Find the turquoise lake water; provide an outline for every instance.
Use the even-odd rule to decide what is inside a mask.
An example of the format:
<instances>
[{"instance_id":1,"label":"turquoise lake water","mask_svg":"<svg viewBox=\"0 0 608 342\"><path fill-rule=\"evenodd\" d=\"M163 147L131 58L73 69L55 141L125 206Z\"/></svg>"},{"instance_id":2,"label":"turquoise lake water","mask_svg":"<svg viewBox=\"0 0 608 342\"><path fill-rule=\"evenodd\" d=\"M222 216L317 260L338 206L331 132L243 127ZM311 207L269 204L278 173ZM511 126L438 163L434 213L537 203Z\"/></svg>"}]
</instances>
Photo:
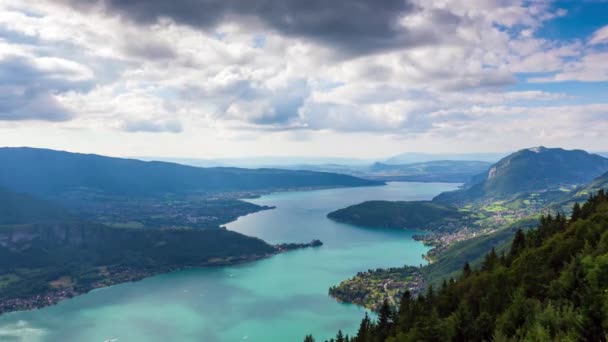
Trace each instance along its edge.
<instances>
[{"instance_id":1,"label":"turquoise lake water","mask_svg":"<svg viewBox=\"0 0 608 342\"><path fill-rule=\"evenodd\" d=\"M312 333L319 341L328 338L339 329L351 334L356 330L365 310L355 305L338 303L327 295L328 288L361 271L372 268L422 264L422 255L429 249L411 238L418 231L369 229L334 222L326 218L326 213L367 200L427 200L441 192L455 189L457 184L435 183L394 183L386 186L334 189L270 194L250 201L257 204L272 205L277 209L247 215L225 226L230 229L274 243L283 242L308 242L313 239L321 239L325 245L319 248L298 250L248 264L217 268L184 270L97 290L43 309L0 315L0 341L58 341L99 342L115 339L119 342L158 342L162 341L191 342L265 342L302 341L305 334Z\"/></svg>"}]
</instances>

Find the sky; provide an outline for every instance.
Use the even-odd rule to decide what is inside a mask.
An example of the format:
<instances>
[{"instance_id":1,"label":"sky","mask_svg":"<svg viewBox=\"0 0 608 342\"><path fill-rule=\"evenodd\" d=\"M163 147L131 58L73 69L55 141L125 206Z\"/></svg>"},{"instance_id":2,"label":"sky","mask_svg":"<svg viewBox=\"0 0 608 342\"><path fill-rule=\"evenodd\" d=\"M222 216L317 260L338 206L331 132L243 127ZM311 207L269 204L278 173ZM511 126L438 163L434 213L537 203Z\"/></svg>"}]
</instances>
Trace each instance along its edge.
<instances>
[{"instance_id":1,"label":"sky","mask_svg":"<svg viewBox=\"0 0 608 342\"><path fill-rule=\"evenodd\" d=\"M29 146L120 156L153 156L203 158L270 156L334 156L354 158L380 158L404 152L505 152L538 145L608 151L608 1L428 0L65 0L0 0L0 146Z\"/></svg>"}]
</instances>

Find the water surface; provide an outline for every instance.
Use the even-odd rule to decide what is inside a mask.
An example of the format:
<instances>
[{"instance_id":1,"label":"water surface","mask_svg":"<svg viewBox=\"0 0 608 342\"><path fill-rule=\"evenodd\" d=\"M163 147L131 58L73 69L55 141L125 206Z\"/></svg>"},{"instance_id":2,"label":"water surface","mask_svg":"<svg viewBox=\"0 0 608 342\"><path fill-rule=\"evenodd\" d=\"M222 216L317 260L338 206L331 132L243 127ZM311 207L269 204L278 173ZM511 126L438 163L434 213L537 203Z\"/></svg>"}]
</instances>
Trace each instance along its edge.
<instances>
[{"instance_id":1,"label":"water surface","mask_svg":"<svg viewBox=\"0 0 608 342\"><path fill-rule=\"evenodd\" d=\"M331 211L367 200L416 200L429 199L440 192L455 189L457 184L433 183L390 183L386 186L334 189L270 194L250 201L257 204L272 205L278 208L245 216L227 225L228 229L261 238L271 243L286 242L307 242L315 238L324 241L324 247L293 251L249 264L217 268L185 270L97 290L43 309L0 315L0 341L104 341L109 339L140 342L174 341L229 342L241 341L264 342L302 341L304 334L313 333L318 340L324 340L340 329L352 334L357 328L364 311L358 306L338 303L327 295L328 288L360 271L372 268L422 264L427 247L411 239L418 231L371 229L333 222L325 217Z\"/></svg>"}]
</instances>

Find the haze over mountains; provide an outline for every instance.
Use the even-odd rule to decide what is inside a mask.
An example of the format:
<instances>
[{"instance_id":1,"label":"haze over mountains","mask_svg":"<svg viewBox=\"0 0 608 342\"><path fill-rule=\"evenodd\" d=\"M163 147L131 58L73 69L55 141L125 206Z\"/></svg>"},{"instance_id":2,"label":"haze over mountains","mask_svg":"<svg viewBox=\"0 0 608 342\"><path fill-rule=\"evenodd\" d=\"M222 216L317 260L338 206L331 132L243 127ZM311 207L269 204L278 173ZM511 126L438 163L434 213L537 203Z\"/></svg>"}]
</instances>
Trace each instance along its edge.
<instances>
[{"instance_id":1,"label":"haze over mountains","mask_svg":"<svg viewBox=\"0 0 608 342\"><path fill-rule=\"evenodd\" d=\"M382 184L374 181L360 179L351 176L307 171L291 171L272 169L208 168L200 168L165 162L147 162L131 159L113 158L90 154L81 154L41 149L23 148L1 148L0 153L0 184L17 191L26 192L39 195L53 195L80 189L100 190L108 193L121 194L148 195L169 192L210 192L267 190L303 187L353 186Z\"/></svg>"}]
</instances>

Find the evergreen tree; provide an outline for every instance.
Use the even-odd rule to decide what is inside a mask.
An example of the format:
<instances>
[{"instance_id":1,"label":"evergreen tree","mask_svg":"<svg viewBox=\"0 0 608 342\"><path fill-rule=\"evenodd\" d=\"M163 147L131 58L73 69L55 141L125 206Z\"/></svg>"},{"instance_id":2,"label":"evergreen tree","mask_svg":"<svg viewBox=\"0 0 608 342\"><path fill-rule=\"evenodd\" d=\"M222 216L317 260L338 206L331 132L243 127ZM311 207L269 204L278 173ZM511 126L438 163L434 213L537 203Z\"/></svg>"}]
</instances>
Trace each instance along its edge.
<instances>
[{"instance_id":1,"label":"evergreen tree","mask_svg":"<svg viewBox=\"0 0 608 342\"><path fill-rule=\"evenodd\" d=\"M315 340L312 335L306 335L304 339L304 342L315 342Z\"/></svg>"},{"instance_id":2,"label":"evergreen tree","mask_svg":"<svg viewBox=\"0 0 608 342\"><path fill-rule=\"evenodd\" d=\"M345 342L345 340L342 330L339 330L336 336L336 342Z\"/></svg>"},{"instance_id":3,"label":"evergreen tree","mask_svg":"<svg viewBox=\"0 0 608 342\"><path fill-rule=\"evenodd\" d=\"M385 299L378 313L378 320L375 331L375 335L378 341L384 341L389 335L393 324L392 320L393 316L391 307L387 299Z\"/></svg>"},{"instance_id":4,"label":"evergreen tree","mask_svg":"<svg viewBox=\"0 0 608 342\"><path fill-rule=\"evenodd\" d=\"M427 292L414 299L407 290L400 300L398 311L394 313L386 299L379 311L377 324L372 323L367 315L362 321L357 335L350 342L462 341L608 341L608 195L603 191L593 195L587 202L579 206L580 212L569 219L561 213L543 216L537 228L526 233L517 230L507 257L498 257L494 249L486 255L480 268L474 272L468 263L464 264L462 277L444 282L437 291L430 286ZM348 337L339 333L336 337L348 342Z\"/></svg>"},{"instance_id":5,"label":"evergreen tree","mask_svg":"<svg viewBox=\"0 0 608 342\"><path fill-rule=\"evenodd\" d=\"M354 341L359 342L370 342L371 340L372 328L372 323L367 312L366 312L364 317L362 321L361 322L359 329L355 338L354 337Z\"/></svg>"},{"instance_id":6,"label":"evergreen tree","mask_svg":"<svg viewBox=\"0 0 608 342\"><path fill-rule=\"evenodd\" d=\"M517 229L509 252L509 260L511 260L521 252L526 246L526 242L525 235L521 229Z\"/></svg>"},{"instance_id":7,"label":"evergreen tree","mask_svg":"<svg viewBox=\"0 0 608 342\"><path fill-rule=\"evenodd\" d=\"M580 218L582 213L582 210L578 202L576 202L573 207L571 217L571 222L574 222Z\"/></svg>"},{"instance_id":8,"label":"evergreen tree","mask_svg":"<svg viewBox=\"0 0 608 342\"><path fill-rule=\"evenodd\" d=\"M483 262L481 267L482 271L489 271L493 269L497 263L498 261L498 257L497 255L494 247L492 247L491 252L486 255Z\"/></svg>"},{"instance_id":9,"label":"evergreen tree","mask_svg":"<svg viewBox=\"0 0 608 342\"><path fill-rule=\"evenodd\" d=\"M465 278L469 277L472 273L472 270L468 261L466 261L463 267L462 274L464 278Z\"/></svg>"}]
</instances>

